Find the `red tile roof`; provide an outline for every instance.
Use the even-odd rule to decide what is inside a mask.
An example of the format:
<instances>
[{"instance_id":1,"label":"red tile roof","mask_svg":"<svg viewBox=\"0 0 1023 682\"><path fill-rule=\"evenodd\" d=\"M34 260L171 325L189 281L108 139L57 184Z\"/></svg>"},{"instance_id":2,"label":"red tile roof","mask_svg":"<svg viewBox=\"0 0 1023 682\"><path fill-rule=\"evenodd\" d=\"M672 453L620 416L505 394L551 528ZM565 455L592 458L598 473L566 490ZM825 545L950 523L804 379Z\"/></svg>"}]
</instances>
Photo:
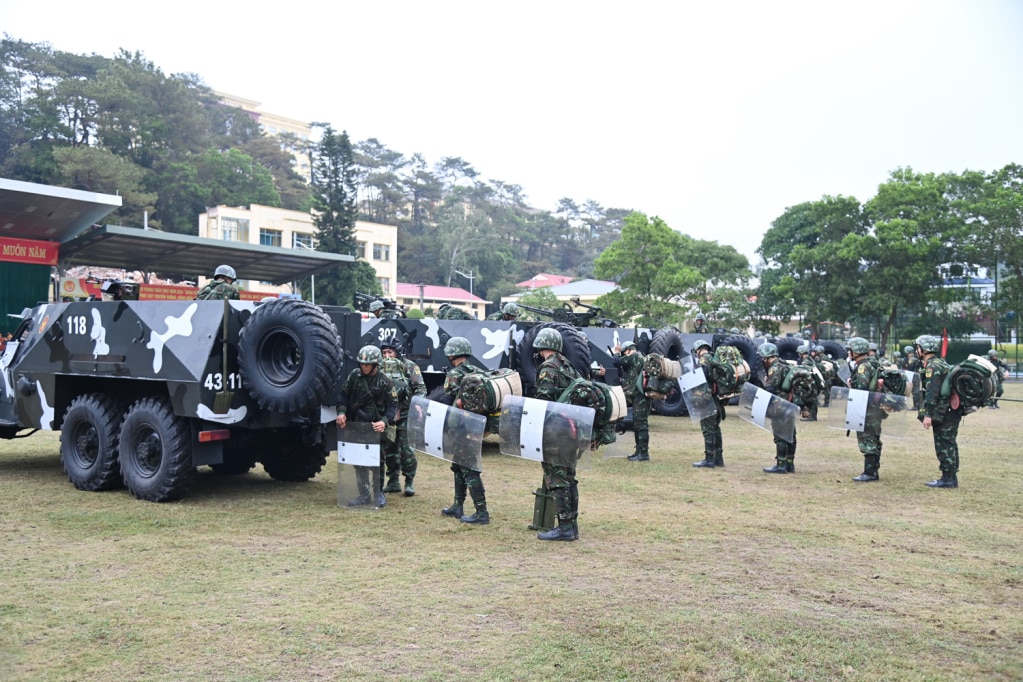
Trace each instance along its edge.
<instances>
[{"instance_id":1,"label":"red tile roof","mask_svg":"<svg viewBox=\"0 0 1023 682\"><path fill-rule=\"evenodd\" d=\"M518 283L514 286L521 288L527 288L534 289L538 288L560 286L571 282L575 278L571 277L551 274L539 273L532 278Z\"/></svg>"}]
</instances>

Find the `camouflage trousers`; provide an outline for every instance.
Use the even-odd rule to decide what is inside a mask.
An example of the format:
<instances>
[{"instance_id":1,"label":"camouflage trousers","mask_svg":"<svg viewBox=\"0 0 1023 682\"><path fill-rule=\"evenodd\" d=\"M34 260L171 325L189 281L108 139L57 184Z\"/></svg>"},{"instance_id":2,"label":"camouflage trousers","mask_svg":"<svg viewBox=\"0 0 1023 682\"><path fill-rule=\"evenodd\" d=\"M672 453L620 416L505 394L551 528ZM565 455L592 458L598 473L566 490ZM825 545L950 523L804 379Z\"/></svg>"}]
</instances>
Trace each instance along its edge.
<instances>
[{"instance_id":1,"label":"camouflage trousers","mask_svg":"<svg viewBox=\"0 0 1023 682\"><path fill-rule=\"evenodd\" d=\"M636 393L630 399L633 408L634 432L636 447L636 452L640 454L648 454L649 442L649 417L651 410L651 401L644 394Z\"/></svg>"},{"instance_id":2,"label":"camouflage trousers","mask_svg":"<svg viewBox=\"0 0 1023 682\"><path fill-rule=\"evenodd\" d=\"M939 423L932 421L932 432L936 456L939 462L939 467L943 474L956 474L959 469L959 452L957 442L957 437L961 418L960 414L951 412Z\"/></svg>"},{"instance_id":3,"label":"camouflage trousers","mask_svg":"<svg viewBox=\"0 0 1023 682\"><path fill-rule=\"evenodd\" d=\"M480 472L473 469L452 463L450 468L454 474L454 501L457 506L463 506L467 492L472 500L478 513L487 511L485 491Z\"/></svg>"},{"instance_id":4,"label":"camouflage trousers","mask_svg":"<svg viewBox=\"0 0 1023 682\"><path fill-rule=\"evenodd\" d=\"M807 417L812 420L817 420L818 416L819 400L819 395L818 398L809 402L809 404L804 407L805 412Z\"/></svg>"},{"instance_id":5,"label":"camouflage trousers","mask_svg":"<svg viewBox=\"0 0 1023 682\"><path fill-rule=\"evenodd\" d=\"M564 466L551 464L543 461L543 469L544 481L555 501L556 507L556 515L559 521L574 521L578 513L578 482L576 478L576 469Z\"/></svg>"},{"instance_id":6,"label":"camouflage trousers","mask_svg":"<svg viewBox=\"0 0 1023 682\"><path fill-rule=\"evenodd\" d=\"M401 474L409 478L414 478L417 470L417 458L408 440L407 415L396 422L396 438L394 443L387 443L385 452L386 472L389 478Z\"/></svg>"},{"instance_id":7,"label":"camouflage trousers","mask_svg":"<svg viewBox=\"0 0 1023 682\"><path fill-rule=\"evenodd\" d=\"M776 449L776 460L778 464L793 463L796 450L796 436L794 430L792 443L790 443L776 436L773 438Z\"/></svg>"},{"instance_id":8,"label":"camouflage trousers","mask_svg":"<svg viewBox=\"0 0 1023 682\"><path fill-rule=\"evenodd\" d=\"M704 441L705 455L707 459L711 459L715 457L723 455L723 444L722 433L720 425L721 421L721 410L719 405L719 409L715 411L712 415L700 420L700 427Z\"/></svg>"}]
</instances>

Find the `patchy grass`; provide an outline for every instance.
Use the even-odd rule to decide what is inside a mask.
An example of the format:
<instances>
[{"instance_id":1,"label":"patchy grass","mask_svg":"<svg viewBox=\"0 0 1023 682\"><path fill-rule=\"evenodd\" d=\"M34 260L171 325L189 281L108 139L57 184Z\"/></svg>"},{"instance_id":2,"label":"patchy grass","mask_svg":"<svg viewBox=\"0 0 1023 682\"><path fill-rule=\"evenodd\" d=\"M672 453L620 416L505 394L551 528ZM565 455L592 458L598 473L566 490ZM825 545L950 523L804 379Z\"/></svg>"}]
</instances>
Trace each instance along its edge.
<instances>
[{"instance_id":1,"label":"patchy grass","mask_svg":"<svg viewBox=\"0 0 1023 682\"><path fill-rule=\"evenodd\" d=\"M261 472L225 479L204 470L189 498L175 504L140 503L124 491L91 494L75 490L61 473L56 433L0 443L0 678L9 680L156 679L172 680L415 679L432 680L853 680L1020 679L1023 675L1023 563L1018 541L1023 518L1023 467L1019 443L1023 404L1002 402L1003 410L983 410L966 419L960 433L962 464L959 490L932 490L922 485L939 474L929 435L913 421L904 439L885 438L880 483L859 485L850 481L863 467L854 439L821 423L800 424L795 476L769 476L759 471L774 460L770 436L730 414L724 426L726 469L705 471L690 467L703 454L699 427L687 419L652 418L652 462L594 458L592 469L581 472L581 540L574 543L540 543L528 529L540 467L486 450L484 476L493 523L473 528L438 514L451 499L452 476L444 462L422 456L415 498L394 497L378 514L337 508L334 465L309 484L281 484ZM1008 384L1006 397L1023 398L1023 384Z\"/></svg>"}]
</instances>

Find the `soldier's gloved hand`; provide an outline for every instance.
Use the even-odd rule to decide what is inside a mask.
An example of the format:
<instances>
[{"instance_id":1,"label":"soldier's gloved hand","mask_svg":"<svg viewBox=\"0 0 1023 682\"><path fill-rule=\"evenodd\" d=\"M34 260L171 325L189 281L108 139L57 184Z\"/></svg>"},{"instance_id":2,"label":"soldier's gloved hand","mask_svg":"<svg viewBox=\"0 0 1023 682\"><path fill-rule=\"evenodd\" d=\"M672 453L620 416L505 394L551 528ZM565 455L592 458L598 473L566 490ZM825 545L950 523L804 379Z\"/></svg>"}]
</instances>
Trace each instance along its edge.
<instances>
[{"instance_id":1,"label":"soldier's gloved hand","mask_svg":"<svg viewBox=\"0 0 1023 682\"><path fill-rule=\"evenodd\" d=\"M372 423L373 430L378 433L383 433L386 429L386 423L383 421L378 421Z\"/></svg>"}]
</instances>

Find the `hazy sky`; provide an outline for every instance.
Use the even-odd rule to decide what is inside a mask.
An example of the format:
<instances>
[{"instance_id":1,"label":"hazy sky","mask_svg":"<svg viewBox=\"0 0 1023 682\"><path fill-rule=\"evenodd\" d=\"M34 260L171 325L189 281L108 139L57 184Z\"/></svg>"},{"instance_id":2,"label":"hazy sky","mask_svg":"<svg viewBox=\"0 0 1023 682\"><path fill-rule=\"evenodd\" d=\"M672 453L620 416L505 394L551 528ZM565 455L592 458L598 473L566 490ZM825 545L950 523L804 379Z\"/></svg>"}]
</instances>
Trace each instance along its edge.
<instances>
[{"instance_id":1,"label":"hazy sky","mask_svg":"<svg viewBox=\"0 0 1023 682\"><path fill-rule=\"evenodd\" d=\"M0 30L19 40L50 43L56 50L112 56L119 48L141 52L166 73L195 72L212 88L261 102L262 110L301 120L328 122L357 141L372 137L406 156L420 151L431 164L446 156L463 157L486 178L520 185L532 206L553 211L562 196L657 215L678 231L732 245L751 258L770 222L791 205L839 193L867 201L894 168L907 165L924 172L992 170L1023 159L1023 3L1015 0L800 2L437 2L235 3L187 0L151 5L115 0L27 2L0 0Z\"/></svg>"}]
</instances>

